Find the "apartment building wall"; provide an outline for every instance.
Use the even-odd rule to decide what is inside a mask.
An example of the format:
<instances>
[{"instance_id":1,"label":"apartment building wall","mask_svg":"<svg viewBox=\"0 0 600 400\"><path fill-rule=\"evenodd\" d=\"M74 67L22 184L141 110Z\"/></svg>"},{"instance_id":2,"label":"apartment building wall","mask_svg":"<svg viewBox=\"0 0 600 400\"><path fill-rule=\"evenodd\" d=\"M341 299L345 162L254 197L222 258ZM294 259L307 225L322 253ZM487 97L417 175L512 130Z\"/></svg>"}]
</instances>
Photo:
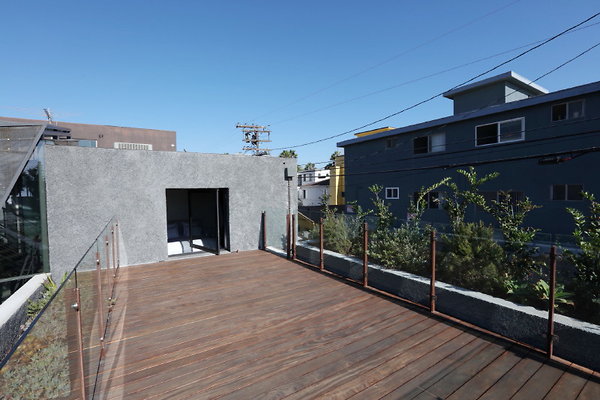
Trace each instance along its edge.
<instances>
[{"instance_id":1,"label":"apartment building wall","mask_svg":"<svg viewBox=\"0 0 600 400\"><path fill-rule=\"evenodd\" d=\"M581 94L576 91L569 97L551 94L491 108L482 113L441 119L438 123L423 124L388 132L378 137L367 140L351 140L337 145L344 147L346 171L346 201L356 201L364 207L370 206L370 194L368 187L373 184L399 188L399 198L388 200L392 211L400 218L405 218L408 205L413 193L423 187L427 187L447 176L455 178L457 182L463 182L455 170L485 161L502 160L506 161L477 166L478 175L483 175L490 172L499 172L500 176L481 187L482 191L510 190L523 193L542 208L532 211L526 223L549 233L571 234L573 229L572 217L565 212L566 207L585 208L584 201L551 200L552 186L558 184L582 184L584 190L600 195L600 174L596 173L600 160L600 152L589 153L558 164L541 165L538 158L510 162L510 158L530 156L593 147L599 145L600 119L600 89L590 93ZM476 146L476 126L518 118L524 118L525 139L513 142ZM584 100L584 114L582 118L552 121L551 112L553 105L580 99ZM445 133L445 151L414 154L414 138ZM432 222L448 222L445 211L439 209L429 209L423 217ZM474 209L469 211L468 219L480 219L482 212ZM380 173L385 170L399 170L393 173ZM370 174L352 175L357 172Z\"/></svg>"}]
</instances>

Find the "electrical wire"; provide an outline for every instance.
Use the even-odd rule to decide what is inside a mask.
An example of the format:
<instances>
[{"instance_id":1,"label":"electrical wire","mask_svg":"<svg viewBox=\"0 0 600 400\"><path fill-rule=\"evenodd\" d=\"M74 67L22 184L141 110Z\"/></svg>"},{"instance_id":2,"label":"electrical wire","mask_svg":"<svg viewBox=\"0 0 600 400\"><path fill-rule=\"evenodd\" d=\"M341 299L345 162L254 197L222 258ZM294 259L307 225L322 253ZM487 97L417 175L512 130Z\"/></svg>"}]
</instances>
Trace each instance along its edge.
<instances>
[{"instance_id":1,"label":"electrical wire","mask_svg":"<svg viewBox=\"0 0 600 400\"><path fill-rule=\"evenodd\" d=\"M521 1L522 0L515 0L510 3L491 11L468 22L443 33L433 38L414 46L399 53L381 62L377 63L346 77L336 81L328 85L286 104L282 106L260 115L253 120L261 119L266 116L301 102L340 84L355 78L391 62L413 51L430 44L444 37L471 25L489 16L499 12Z\"/></svg>"},{"instance_id":2,"label":"electrical wire","mask_svg":"<svg viewBox=\"0 0 600 400\"><path fill-rule=\"evenodd\" d=\"M529 82L529 84L536 82L565 66L577 59L581 57L600 45L600 42L597 43L550 70L541 75L535 79ZM344 160L347 161L354 161L365 158L369 158L386 152L386 150L375 151L357 158ZM494 104L489 104L489 105L473 110L465 114L464 117L467 117L472 114L492 106ZM465 140L449 142L445 144L458 144L470 142L473 140L471 139L467 139ZM562 126L575 124L587 121L592 121L599 118L587 119L589 120L570 122L572 123L563 123ZM527 132L554 127L552 124L547 126L524 131ZM385 163L393 161L400 161L414 157L410 157L408 158L394 159L385 161ZM515 90L505 95L505 99L518 91ZM435 157L435 152L430 155ZM421 156L418 158L422 158L426 156ZM443 154L451 154L446 152Z\"/></svg>"},{"instance_id":3,"label":"electrical wire","mask_svg":"<svg viewBox=\"0 0 600 400\"><path fill-rule=\"evenodd\" d=\"M552 41L586 23L600 15L600 11L578 23L568 28L538 44L480 73L447 90L438 93L405 108L353 129L337 134L297 145L280 147L271 150L280 150L297 148L318 143L355 132L376 124L415 108L432 100L443 95L446 92L462 87L479 78L543 46Z\"/></svg>"},{"instance_id":4,"label":"electrical wire","mask_svg":"<svg viewBox=\"0 0 600 400\"><path fill-rule=\"evenodd\" d=\"M343 105L355 101L359 100L388 91L440 75L484 61L522 49L542 42L548 38L532 42L507 50L491 55L458 65L426 75L399 83L394 85L341 101L303 113L292 116L272 123L270 126L282 124L305 116L313 114ZM571 33L592 27L600 24L600 22L596 22L568 32Z\"/></svg>"},{"instance_id":5,"label":"electrical wire","mask_svg":"<svg viewBox=\"0 0 600 400\"><path fill-rule=\"evenodd\" d=\"M447 168L454 168L454 166L460 166L473 165L481 163L487 163L487 160L479 161L465 162L457 164L432 165L423 167L415 167L400 169L367 171L355 173L330 174L329 177L337 177L357 175L363 175L385 173L393 172L416 171L424 169ZM522 144L519 149L539 146L540 143L548 141L568 141L577 139L581 136L588 135L599 134L600 130L594 129L592 130L578 132L544 138L540 138L524 142L517 142ZM516 143L512 143L512 147L507 145L505 148L493 148L493 150L484 153L481 155L488 155L491 153L497 153L511 150L514 151ZM453 152L456 154L461 153L468 153L474 151L481 151L480 147ZM449 154L445 152L436 153L437 156L443 156ZM464 159L463 154L459 157L443 158L446 160L455 158ZM539 156L535 155L533 156L523 156L525 157L536 158ZM575 152L575 150L567 151L564 154ZM362 167L361 163L355 166ZM371 166L374 164L366 164ZM409 160L410 158L405 159Z\"/></svg>"}]
</instances>

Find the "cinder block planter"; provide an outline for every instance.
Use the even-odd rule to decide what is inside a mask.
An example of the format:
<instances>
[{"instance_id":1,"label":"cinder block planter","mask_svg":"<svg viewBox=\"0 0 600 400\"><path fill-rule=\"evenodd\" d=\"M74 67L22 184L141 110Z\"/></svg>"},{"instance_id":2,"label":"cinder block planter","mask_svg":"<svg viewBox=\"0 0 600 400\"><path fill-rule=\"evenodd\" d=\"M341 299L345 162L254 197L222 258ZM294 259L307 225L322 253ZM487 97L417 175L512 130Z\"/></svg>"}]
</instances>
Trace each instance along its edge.
<instances>
[{"instance_id":1,"label":"cinder block planter","mask_svg":"<svg viewBox=\"0 0 600 400\"><path fill-rule=\"evenodd\" d=\"M504 336L542 349L546 349L547 317L548 313L528 306L524 306L505 300L437 281L436 286L436 309L440 312ZM555 337L554 355L600 372L600 326L580 321L561 315L555 315ZM377 265L369 264L369 286L379 289L417 303L425 305L429 305L429 279L405 272L386 269ZM362 278L362 261L356 258L346 256L327 250L324 253L325 268L342 276L358 280ZM297 246L297 255L299 259L315 265L319 265L319 248L302 244Z\"/></svg>"}]
</instances>

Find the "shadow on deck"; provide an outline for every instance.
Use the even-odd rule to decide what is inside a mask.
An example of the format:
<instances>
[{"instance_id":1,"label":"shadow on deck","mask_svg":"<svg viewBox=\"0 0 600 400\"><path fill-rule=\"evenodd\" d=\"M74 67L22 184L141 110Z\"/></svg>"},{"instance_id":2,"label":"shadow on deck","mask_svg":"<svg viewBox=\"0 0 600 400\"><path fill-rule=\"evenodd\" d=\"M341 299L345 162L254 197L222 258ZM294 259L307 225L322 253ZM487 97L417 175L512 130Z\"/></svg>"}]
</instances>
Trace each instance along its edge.
<instances>
[{"instance_id":1,"label":"shadow on deck","mask_svg":"<svg viewBox=\"0 0 600 400\"><path fill-rule=\"evenodd\" d=\"M598 374L549 361L538 354L512 344L431 316L424 312L316 272L266 252L253 252L171 261L122 269L117 288L117 304L112 314L106 357L103 362L95 399L185 399L190 398L259 399L272 398L301 399L311 398L394 399L543 399L600 399L600 382Z\"/></svg>"}]
</instances>

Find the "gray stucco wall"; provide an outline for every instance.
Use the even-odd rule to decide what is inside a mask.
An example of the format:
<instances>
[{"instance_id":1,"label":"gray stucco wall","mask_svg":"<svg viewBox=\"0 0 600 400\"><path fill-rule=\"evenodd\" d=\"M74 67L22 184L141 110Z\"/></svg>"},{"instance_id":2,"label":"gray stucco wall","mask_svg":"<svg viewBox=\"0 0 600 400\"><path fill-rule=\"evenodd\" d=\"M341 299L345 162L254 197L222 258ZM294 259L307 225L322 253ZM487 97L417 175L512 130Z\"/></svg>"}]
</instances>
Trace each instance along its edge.
<instances>
[{"instance_id":1,"label":"gray stucco wall","mask_svg":"<svg viewBox=\"0 0 600 400\"><path fill-rule=\"evenodd\" d=\"M166 189L207 188L229 188L229 220L231 251L258 249L261 236L261 213L264 209L270 217L269 237L281 237L285 232L285 214L288 207L287 183L284 179L284 170L287 166L291 174L295 175L296 160L283 158L191 153L97 149L48 145L46 149L46 171L48 228L51 272L56 276L73 268L105 224L115 215L119 220L121 231L121 265L132 265L167 260ZM290 207L295 211L297 207L295 193L292 194Z\"/></svg>"}]
</instances>

